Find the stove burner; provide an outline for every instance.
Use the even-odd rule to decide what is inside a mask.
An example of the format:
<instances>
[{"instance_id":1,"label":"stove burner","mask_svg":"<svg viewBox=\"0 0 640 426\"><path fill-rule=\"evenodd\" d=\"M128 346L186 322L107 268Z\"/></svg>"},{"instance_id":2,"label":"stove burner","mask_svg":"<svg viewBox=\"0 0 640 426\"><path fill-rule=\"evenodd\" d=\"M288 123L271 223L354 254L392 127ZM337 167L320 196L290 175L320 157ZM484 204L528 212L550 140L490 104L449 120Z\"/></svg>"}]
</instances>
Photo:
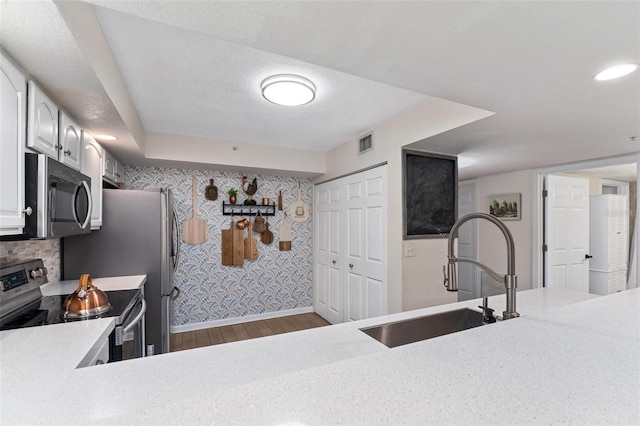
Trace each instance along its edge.
<instances>
[{"instance_id":1,"label":"stove burner","mask_svg":"<svg viewBox=\"0 0 640 426\"><path fill-rule=\"evenodd\" d=\"M67 295L45 296L40 299L26 305L22 308L3 318L0 326L0 330L6 330L68 322L80 321L105 317L116 317L116 321L119 325L124 319L124 315L129 312L140 296L140 291L136 289L126 290L110 291L106 292L110 301L109 308L103 312L90 312L83 316L75 316L69 315L65 316L63 305Z\"/></svg>"}]
</instances>

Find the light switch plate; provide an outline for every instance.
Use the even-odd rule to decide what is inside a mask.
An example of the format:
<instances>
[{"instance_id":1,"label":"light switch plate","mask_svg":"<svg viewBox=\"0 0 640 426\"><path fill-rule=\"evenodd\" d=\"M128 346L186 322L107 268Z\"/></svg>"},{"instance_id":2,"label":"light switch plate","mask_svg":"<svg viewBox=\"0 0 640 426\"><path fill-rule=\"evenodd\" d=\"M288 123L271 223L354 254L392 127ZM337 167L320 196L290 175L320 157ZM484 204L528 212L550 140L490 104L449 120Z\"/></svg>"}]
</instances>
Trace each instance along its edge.
<instances>
[{"instance_id":1,"label":"light switch plate","mask_svg":"<svg viewBox=\"0 0 640 426\"><path fill-rule=\"evenodd\" d=\"M405 243L405 257L415 257L416 255L416 250L415 243Z\"/></svg>"}]
</instances>

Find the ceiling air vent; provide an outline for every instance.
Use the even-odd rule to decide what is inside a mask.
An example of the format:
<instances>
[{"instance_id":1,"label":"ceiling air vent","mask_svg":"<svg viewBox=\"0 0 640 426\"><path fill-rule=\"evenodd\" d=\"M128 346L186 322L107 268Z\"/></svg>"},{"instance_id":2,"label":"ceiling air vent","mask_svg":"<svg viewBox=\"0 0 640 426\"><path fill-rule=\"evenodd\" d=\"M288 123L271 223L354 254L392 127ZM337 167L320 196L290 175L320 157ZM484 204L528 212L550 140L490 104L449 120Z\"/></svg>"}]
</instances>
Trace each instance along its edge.
<instances>
[{"instance_id":1,"label":"ceiling air vent","mask_svg":"<svg viewBox=\"0 0 640 426\"><path fill-rule=\"evenodd\" d=\"M358 153L361 154L368 151L372 150L372 135L370 134L359 140L359 149Z\"/></svg>"}]
</instances>

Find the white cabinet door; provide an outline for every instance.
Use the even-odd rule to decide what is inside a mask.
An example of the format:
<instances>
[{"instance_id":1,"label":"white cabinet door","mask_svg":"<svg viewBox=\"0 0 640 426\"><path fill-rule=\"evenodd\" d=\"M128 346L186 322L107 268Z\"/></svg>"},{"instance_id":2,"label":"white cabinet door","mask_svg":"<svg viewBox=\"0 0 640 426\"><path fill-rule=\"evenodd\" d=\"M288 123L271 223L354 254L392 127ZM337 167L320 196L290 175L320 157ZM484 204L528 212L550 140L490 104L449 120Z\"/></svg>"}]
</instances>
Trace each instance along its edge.
<instances>
[{"instance_id":1,"label":"white cabinet door","mask_svg":"<svg viewBox=\"0 0 640 426\"><path fill-rule=\"evenodd\" d=\"M24 226L24 215L22 211L24 207L24 152L26 125L26 111L27 89L26 79L23 75L0 50L0 235L14 235L22 233Z\"/></svg>"},{"instance_id":2,"label":"white cabinet door","mask_svg":"<svg viewBox=\"0 0 640 426\"><path fill-rule=\"evenodd\" d=\"M82 131L79 125L72 120L70 116L63 111L60 111L59 118L59 143L60 147L59 158L60 162L76 170L81 170L82 152L81 153L82 137Z\"/></svg>"},{"instance_id":3,"label":"white cabinet door","mask_svg":"<svg viewBox=\"0 0 640 426\"><path fill-rule=\"evenodd\" d=\"M387 314L387 248L386 167L382 166L363 172L315 186L314 208L315 252L314 306L317 313L332 323L336 323L373 317Z\"/></svg>"},{"instance_id":4,"label":"white cabinet door","mask_svg":"<svg viewBox=\"0 0 640 426\"><path fill-rule=\"evenodd\" d=\"M83 131L82 134L83 156L81 172L91 178L92 213L91 216L91 230L98 230L102 225L102 188L103 166L105 151L91 135Z\"/></svg>"},{"instance_id":5,"label":"white cabinet door","mask_svg":"<svg viewBox=\"0 0 640 426\"><path fill-rule=\"evenodd\" d=\"M118 179L118 161L109 151L105 150L104 153L104 162L103 175L104 179L113 184L117 185Z\"/></svg>"},{"instance_id":6,"label":"white cabinet door","mask_svg":"<svg viewBox=\"0 0 640 426\"><path fill-rule=\"evenodd\" d=\"M27 146L53 158L58 159L58 153L60 146L58 142L58 108L55 104L33 81L29 81L28 86L29 93L28 112L28 129Z\"/></svg>"}]
</instances>

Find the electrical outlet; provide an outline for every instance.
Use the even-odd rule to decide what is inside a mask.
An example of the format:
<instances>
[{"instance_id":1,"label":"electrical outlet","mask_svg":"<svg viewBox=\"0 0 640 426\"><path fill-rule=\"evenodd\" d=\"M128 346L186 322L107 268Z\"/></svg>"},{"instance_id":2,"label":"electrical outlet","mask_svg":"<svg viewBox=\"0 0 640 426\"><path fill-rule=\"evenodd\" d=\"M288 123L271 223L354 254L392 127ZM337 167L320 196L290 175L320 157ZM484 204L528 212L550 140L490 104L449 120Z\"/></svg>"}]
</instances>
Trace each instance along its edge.
<instances>
[{"instance_id":1,"label":"electrical outlet","mask_svg":"<svg viewBox=\"0 0 640 426\"><path fill-rule=\"evenodd\" d=\"M405 257L415 257L416 255L416 248L414 243L406 243L405 246Z\"/></svg>"}]
</instances>

